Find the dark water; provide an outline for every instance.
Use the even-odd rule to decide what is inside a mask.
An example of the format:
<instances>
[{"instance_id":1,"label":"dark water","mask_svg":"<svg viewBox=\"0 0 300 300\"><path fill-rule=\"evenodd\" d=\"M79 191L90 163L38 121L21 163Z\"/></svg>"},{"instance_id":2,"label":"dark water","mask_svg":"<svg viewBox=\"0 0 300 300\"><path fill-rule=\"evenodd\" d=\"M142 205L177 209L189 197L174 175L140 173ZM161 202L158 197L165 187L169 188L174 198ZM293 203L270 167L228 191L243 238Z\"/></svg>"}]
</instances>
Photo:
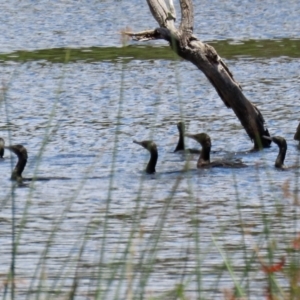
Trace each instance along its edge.
<instances>
[{"instance_id":1,"label":"dark water","mask_svg":"<svg viewBox=\"0 0 300 300\"><path fill-rule=\"evenodd\" d=\"M196 299L198 286L195 271L200 265L203 298L212 299L222 297L222 289L234 287L233 280L226 270L218 247L227 254L234 268L234 279L241 280L244 263L243 244L247 246L249 257L258 246L261 254L267 261L263 216L269 216L272 238L277 244L276 258L281 256L300 225L293 218L295 212L294 199L288 195L298 186L298 170L282 172L273 168L278 148L274 146L259 153L235 156L236 152L250 150L252 144L233 112L226 108L203 74L192 65L175 57L162 41L148 43L137 48L133 42L130 48L122 49L118 32L128 26L136 31L156 27L145 2L136 1L89 1L85 3L70 1L11 1L1 3L0 34L1 53L0 78L2 87L0 133L7 143L21 143L28 149L29 160L23 176L67 177L71 180L36 181L32 188L17 188L11 196L11 156L6 151L5 160L0 162L2 173L0 198L1 250L0 274L3 282L8 272L11 256L11 206L13 196L16 204L17 234L23 217L26 221L22 227L16 261L16 276L18 297L24 296L28 290L37 291L40 282L44 291L66 292L72 284L76 267L80 273L78 299L87 299L100 287L104 299L130 298L131 287L134 294L141 290L146 298L166 292L180 283L185 284L186 296ZM288 141L287 165L295 164L299 156L293 136L299 121L299 20L300 2L291 1L207 1L195 6L195 32L202 40L209 41L223 54L230 69L243 88L245 95L260 108L271 134L284 136ZM196 156L187 157L173 153L177 140L176 124L182 117L189 133L206 132L211 136L214 152L211 157L238 157L250 166L245 169L196 170ZM152 139L158 144L159 156L156 176L146 176L142 173L148 159L147 151L132 143L133 139ZM249 284L254 299L264 294L266 282L256 259ZM77 268L78 255L88 227L87 241ZM141 280L148 271L150 276L143 291ZM198 147L194 141L187 140L188 147ZM133 231L132 242L127 251L129 237ZM156 223L163 219L162 232ZM102 275L100 285L97 281L99 269ZM280 275L280 283L285 286L286 280ZM36 297L34 293L27 295L29 299ZM182 172L188 162L188 172Z\"/></svg>"}]
</instances>

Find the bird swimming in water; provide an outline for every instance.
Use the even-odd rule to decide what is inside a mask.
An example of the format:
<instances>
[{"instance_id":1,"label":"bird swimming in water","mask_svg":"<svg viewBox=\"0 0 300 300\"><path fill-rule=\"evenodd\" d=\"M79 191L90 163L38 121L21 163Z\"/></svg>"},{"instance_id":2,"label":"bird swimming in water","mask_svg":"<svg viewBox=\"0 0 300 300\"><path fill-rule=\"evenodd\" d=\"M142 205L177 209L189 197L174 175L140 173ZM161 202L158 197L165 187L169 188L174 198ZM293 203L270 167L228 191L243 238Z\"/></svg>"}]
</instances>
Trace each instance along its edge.
<instances>
[{"instance_id":1,"label":"bird swimming in water","mask_svg":"<svg viewBox=\"0 0 300 300\"><path fill-rule=\"evenodd\" d=\"M133 140L133 143L140 145L146 149L150 152L150 159L148 163L145 171L147 172L145 173L152 174L156 172L156 170L155 169L158 158L158 153L156 144L152 141L151 140L147 140L139 142L140 141Z\"/></svg>"},{"instance_id":2,"label":"bird swimming in water","mask_svg":"<svg viewBox=\"0 0 300 300\"><path fill-rule=\"evenodd\" d=\"M185 124L181 121L177 123L177 126L179 134L179 139L176 147L174 151L174 152L181 151L185 150L184 138L185 130Z\"/></svg>"},{"instance_id":3,"label":"bird swimming in water","mask_svg":"<svg viewBox=\"0 0 300 300\"><path fill-rule=\"evenodd\" d=\"M211 141L210 137L208 134L204 133L199 133L201 134L186 134L186 136L193 139L199 143L201 144L202 148L200 154L200 156L197 162L197 168L202 168L219 167L236 168L240 168L247 167L247 165L246 165L240 161L228 161L222 160L210 161Z\"/></svg>"},{"instance_id":4,"label":"bird swimming in water","mask_svg":"<svg viewBox=\"0 0 300 300\"><path fill-rule=\"evenodd\" d=\"M279 152L277 157L275 161L275 167L281 169L290 169L300 167L296 165L294 166L290 166L288 167L284 166L284 162L286 154L287 148L287 143L285 139L283 137L279 136L267 137L269 136L263 136L263 138L273 141L278 147L279 148Z\"/></svg>"},{"instance_id":5,"label":"bird swimming in water","mask_svg":"<svg viewBox=\"0 0 300 300\"><path fill-rule=\"evenodd\" d=\"M6 146L4 148L9 150L13 152L13 153L17 155L18 159L17 163L15 167L12 172L11 176L11 180L17 181L18 183L22 183L23 181L22 172L24 171L25 165L26 167L28 157L27 150L23 145L17 144L18 145Z\"/></svg>"},{"instance_id":6,"label":"bird swimming in water","mask_svg":"<svg viewBox=\"0 0 300 300\"><path fill-rule=\"evenodd\" d=\"M19 184L24 186L23 181L47 181L52 179L55 180L68 180L72 178L64 177L41 177L23 178L22 175L23 172L27 163L28 157L27 149L22 145L20 144L15 144L17 145L5 146L4 148L9 150L15 154L17 155L18 159L17 163L11 174L11 180L15 181Z\"/></svg>"},{"instance_id":7,"label":"bird swimming in water","mask_svg":"<svg viewBox=\"0 0 300 300\"><path fill-rule=\"evenodd\" d=\"M0 158L3 158L4 154L4 150L5 144L4 139L0 137Z\"/></svg>"},{"instance_id":8,"label":"bird swimming in water","mask_svg":"<svg viewBox=\"0 0 300 300\"><path fill-rule=\"evenodd\" d=\"M299 141L298 148L300 149L300 122L297 128L296 132L294 136L294 140L295 140Z\"/></svg>"},{"instance_id":9,"label":"bird swimming in water","mask_svg":"<svg viewBox=\"0 0 300 300\"><path fill-rule=\"evenodd\" d=\"M185 132L185 123L180 121L180 122L177 123L177 126L179 134L179 139L176 147L174 151L175 152L181 151L185 151L194 154L200 154L200 151L196 149L185 149L185 144L184 140Z\"/></svg>"}]
</instances>

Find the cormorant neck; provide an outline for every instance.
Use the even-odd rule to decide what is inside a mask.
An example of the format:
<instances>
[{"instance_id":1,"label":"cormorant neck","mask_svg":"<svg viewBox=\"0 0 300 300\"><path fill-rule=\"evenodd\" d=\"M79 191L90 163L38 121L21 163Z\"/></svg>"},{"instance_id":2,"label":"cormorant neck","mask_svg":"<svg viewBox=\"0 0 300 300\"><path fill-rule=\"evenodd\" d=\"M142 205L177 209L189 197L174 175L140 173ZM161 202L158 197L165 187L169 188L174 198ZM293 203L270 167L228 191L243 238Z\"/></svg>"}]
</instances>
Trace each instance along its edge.
<instances>
[{"instance_id":1,"label":"cormorant neck","mask_svg":"<svg viewBox=\"0 0 300 300\"><path fill-rule=\"evenodd\" d=\"M155 169L158 158L158 154L157 150L152 149L151 151L150 149L150 159L148 163L146 168L146 172L150 174L155 173L156 171Z\"/></svg>"},{"instance_id":2,"label":"cormorant neck","mask_svg":"<svg viewBox=\"0 0 300 300\"><path fill-rule=\"evenodd\" d=\"M203 146L201 151L200 158L201 160L210 162L210 155L211 147L209 146Z\"/></svg>"},{"instance_id":3,"label":"cormorant neck","mask_svg":"<svg viewBox=\"0 0 300 300\"><path fill-rule=\"evenodd\" d=\"M278 168L283 168L284 166L284 162L286 154L286 149L287 151L286 147L280 146L279 147L279 153L276 159L275 163L275 167Z\"/></svg>"},{"instance_id":4,"label":"cormorant neck","mask_svg":"<svg viewBox=\"0 0 300 300\"><path fill-rule=\"evenodd\" d=\"M185 150L184 139L184 134L182 130L179 130L179 138L178 143L174 152L182 150Z\"/></svg>"},{"instance_id":5,"label":"cormorant neck","mask_svg":"<svg viewBox=\"0 0 300 300\"><path fill-rule=\"evenodd\" d=\"M4 151L5 143L3 139L4 138L0 138L0 158L3 158L4 154Z\"/></svg>"},{"instance_id":6,"label":"cormorant neck","mask_svg":"<svg viewBox=\"0 0 300 300\"><path fill-rule=\"evenodd\" d=\"M201 166L210 164L210 153L211 147L209 146L203 146L201 151L200 156L197 163L197 166Z\"/></svg>"},{"instance_id":7,"label":"cormorant neck","mask_svg":"<svg viewBox=\"0 0 300 300\"><path fill-rule=\"evenodd\" d=\"M13 171L12 172L11 179L14 180L19 181L17 182L22 182L22 173L26 165L27 161L27 159L20 157L19 156L18 161Z\"/></svg>"},{"instance_id":8,"label":"cormorant neck","mask_svg":"<svg viewBox=\"0 0 300 300\"><path fill-rule=\"evenodd\" d=\"M296 132L294 136L294 140L298 140L299 142L299 146L300 144L300 122L297 128Z\"/></svg>"}]
</instances>

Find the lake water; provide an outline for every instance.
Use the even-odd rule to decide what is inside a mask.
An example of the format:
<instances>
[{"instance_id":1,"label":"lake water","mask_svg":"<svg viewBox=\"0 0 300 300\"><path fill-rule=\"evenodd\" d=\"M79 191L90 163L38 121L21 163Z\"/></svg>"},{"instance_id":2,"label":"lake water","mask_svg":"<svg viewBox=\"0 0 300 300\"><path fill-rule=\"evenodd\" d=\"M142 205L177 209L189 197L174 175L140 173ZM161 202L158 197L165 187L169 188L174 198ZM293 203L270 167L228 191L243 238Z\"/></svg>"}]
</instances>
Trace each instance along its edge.
<instances>
[{"instance_id":1,"label":"lake water","mask_svg":"<svg viewBox=\"0 0 300 300\"><path fill-rule=\"evenodd\" d=\"M58 177L47 181L38 181L29 187L11 189L10 172L16 158L6 151L4 160L0 162L2 173L0 197L1 250L0 281L4 285L11 262L12 198L15 202L16 230L19 240L16 262L16 299L33 299L39 294L41 298L66 299L76 272L78 279L77 299L93 299L99 289L102 299L125 299L159 296L167 300L166 293L182 283L188 299L197 299L200 280L203 299L223 298L224 289L233 289L234 281L225 267L221 252L230 260L236 280L244 285L245 255L250 259L258 247L260 256L268 263L266 251L268 242L275 242L275 262L283 255L300 228L297 221L298 209L294 204L298 194L298 170L278 171L273 166L279 149L275 145L258 153L236 154L251 149L252 144L233 112L225 106L204 75L191 64L176 57L163 41L140 43L131 42L123 49L119 32L127 26L136 31L157 27L145 1L23 1L1 1L0 30L0 56L1 110L0 135L9 144L24 144L30 157L23 176ZM286 165L294 165L300 156L293 137L299 122L300 1L201 1L201 5L195 2L195 35L213 45L226 62L248 98L256 104L262 113L271 134L285 137L288 144ZM207 132L212 138L212 158L241 158L249 168L196 170L197 157L173 153L177 140L176 122L185 120L187 133ZM265 293L267 282L256 257L250 266L248 286L251 292L250 299L260 299ZM145 175L143 171L149 158L147 151L133 143L133 139L139 140L152 139L158 144L159 157L156 175ZM277 278L283 287L287 285L286 277L280 273ZM187 147L197 148L196 142L186 139ZM266 225L272 230L266 237Z\"/></svg>"}]
</instances>

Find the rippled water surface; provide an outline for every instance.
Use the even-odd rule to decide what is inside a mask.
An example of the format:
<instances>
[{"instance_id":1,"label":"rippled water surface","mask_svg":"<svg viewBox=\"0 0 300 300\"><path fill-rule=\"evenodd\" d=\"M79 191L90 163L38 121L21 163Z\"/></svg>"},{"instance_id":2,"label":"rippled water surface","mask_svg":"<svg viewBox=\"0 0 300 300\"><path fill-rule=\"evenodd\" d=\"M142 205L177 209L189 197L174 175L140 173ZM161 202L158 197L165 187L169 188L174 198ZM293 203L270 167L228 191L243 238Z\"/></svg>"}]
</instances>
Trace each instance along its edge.
<instances>
[{"instance_id":1,"label":"rippled water surface","mask_svg":"<svg viewBox=\"0 0 300 300\"><path fill-rule=\"evenodd\" d=\"M69 0L63 1L56 0L52 1L42 0L36 2L15 0L9 1L1 1L0 27L2 34L0 38L1 52L6 51L10 52L14 50L27 49L33 50L40 49L64 47L119 46L120 42L119 31L127 27L137 30L153 28L156 24L145 1L106 0L76 1ZM299 1L291 0L282 1L278 0L256 1L240 0L224 1L210 1L201 1L201 5L195 2L194 8L195 12L195 33L204 40L221 40L232 39L236 40L247 39L299 38L300 21L299 16L300 5ZM180 16L179 6L175 0L177 15Z\"/></svg>"},{"instance_id":2,"label":"rippled water surface","mask_svg":"<svg viewBox=\"0 0 300 300\"><path fill-rule=\"evenodd\" d=\"M0 161L1 173L0 207L1 239L0 278L4 286L11 259L12 198L15 202L16 232L19 243L16 259L16 291L19 298L33 299L36 291L45 291L53 299L55 291L64 297L74 283L74 277L78 278L78 299L90 299L100 290L103 299L128 298L139 291L146 298L155 295L164 295L178 284L183 283L186 296L196 300L200 281L203 299L223 298L223 289L233 289L235 278L242 281L246 254L250 258L256 247L264 258L266 245L264 216L268 216L272 240L277 244L276 259L280 257L296 232L300 229L295 217L297 210L293 204L297 200L298 170L276 171L273 166L278 150L275 145L259 153L241 153L251 149L252 144L233 112L226 108L204 75L190 63L179 59L146 59L147 51L161 51L158 45L165 45L163 41L148 43L157 47L135 48L135 55L122 55L119 31L127 26L139 31L156 26L145 1L118 1L9 1L1 3L0 28L0 51L5 57L0 63L1 101L0 134L8 144L24 144L30 156L23 177L52 177L47 181L36 181L25 187L13 189L9 174L17 159L6 151L4 160ZM285 165L293 165L300 156L293 137L299 121L299 75L300 49L297 41L292 56L280 53L280 42L276 56L272 56L263 42L258 57L244 49L243 55L229 53L226 62L248 98L256 104L261 111L271 134L284 136L289 144ZM201 39L213 41L217 50L220 40L234 40L237 46L249 40L299 40L300 1L271 1L203 1L195 6L195 32ZM182 118L189 133L207 132L211 136L213 147L212 158L241 158L249 168L196 170L197 157L173 153L177 140L176 123ZM152 139L158 144L159 157L156 175L145 175L143 171L149 158L147 151L133 143L133 139L139 140ZM254 260L249 284L253 300L264 295L266 287L265 277L258 262ZM93 60L74 58L74 52L82 48L92 52L91 47L112 47L120 57L107 59L107 49ZM55 63L55 55L35 58L35 51L69 47ZM226 253L234 269L232 278L225 267L221 253ZM186 140L188 147L199 147L193 140ZM282 285L288 284L283 276L278 276ZM19 51L28 51L28 56L20 56Z\"/></svg>"}]
</instances>

